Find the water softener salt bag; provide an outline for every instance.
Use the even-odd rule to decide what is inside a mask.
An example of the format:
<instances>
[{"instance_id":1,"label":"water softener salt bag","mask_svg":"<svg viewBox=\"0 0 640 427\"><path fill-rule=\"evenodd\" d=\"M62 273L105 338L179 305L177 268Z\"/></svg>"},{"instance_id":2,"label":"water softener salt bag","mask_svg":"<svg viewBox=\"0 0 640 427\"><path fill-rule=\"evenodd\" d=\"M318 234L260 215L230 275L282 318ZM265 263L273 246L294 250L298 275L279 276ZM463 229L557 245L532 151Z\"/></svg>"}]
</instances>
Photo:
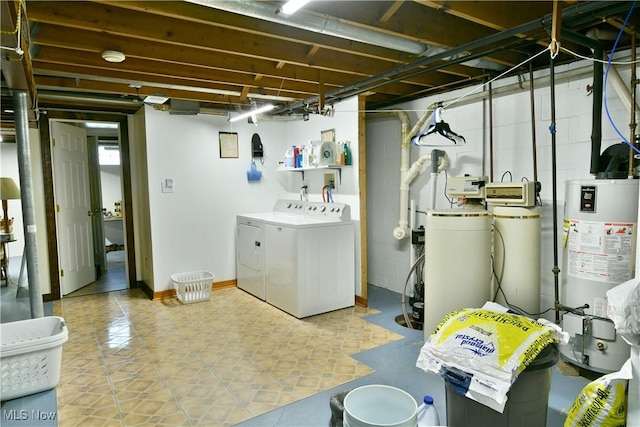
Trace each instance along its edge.
<instances>
[{"instance_id":1,"label":"water softener salt bag","mask_svg":"<svg viewBox=\"0 0 640 427\"><path fill-rule=\"evenodd\" d=\"M618 427L626 425L627 402L626 394L628 382L632 377L631 358L623 366L620 371L604 375L586 385L578 395L568 412L564 427Z\"/></svg>"},{"instance_id":2,"label":"water softener salt bag","mask_svg":"<svg viewBox=\"0 0 640 427\"><path fill-rule=\"evenodd\" d=\"M566 342L567 338L559 327L543 319L536 321L521 315L508 313L506 308L494 303L488 303L481 309L465 308L448 313L422 347L416 366L426 371L443 376L456 391L482 404L502 413L507 399L506 395L519 373L527 367L548 344L561 341Z\"/></svg>"}]
</instances>

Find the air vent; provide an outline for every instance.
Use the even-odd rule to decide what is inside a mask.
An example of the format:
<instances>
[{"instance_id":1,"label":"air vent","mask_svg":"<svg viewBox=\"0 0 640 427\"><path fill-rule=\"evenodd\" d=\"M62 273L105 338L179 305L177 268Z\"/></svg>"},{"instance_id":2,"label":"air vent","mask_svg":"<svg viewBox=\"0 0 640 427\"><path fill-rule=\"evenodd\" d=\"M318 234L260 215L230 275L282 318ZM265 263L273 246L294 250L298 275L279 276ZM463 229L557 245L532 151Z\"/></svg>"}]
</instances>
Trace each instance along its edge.
<instances>
[{"instance_id":1,"label":"air vent","mask_svg":"<svg viewBox=\"0 0 640 427\"><path fill-rule=\"evenodd\" d=\"M169 113L172 115L196 115L199 113L200 109L199 103L196 101L185 100L171 99Z\"/></svg>"}]
</instances>

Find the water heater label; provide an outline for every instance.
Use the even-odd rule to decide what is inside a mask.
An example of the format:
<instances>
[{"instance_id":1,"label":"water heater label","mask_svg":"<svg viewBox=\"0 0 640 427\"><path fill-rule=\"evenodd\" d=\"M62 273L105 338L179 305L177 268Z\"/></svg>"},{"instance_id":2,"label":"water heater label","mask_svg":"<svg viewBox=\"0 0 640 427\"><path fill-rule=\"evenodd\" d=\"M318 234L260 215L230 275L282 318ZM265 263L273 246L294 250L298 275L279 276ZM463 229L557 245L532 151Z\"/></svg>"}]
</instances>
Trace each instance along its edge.
<instances>
[{"instance_id":1,"label":"water heater label","mask_svg":"<svg viewBox=\"0 0 640 427\"><path fill-rule=\"evenodd\" d=\"M630 279L633 271L633 249L635 245L635 223L624 223L585 221L570 219L567 243L568 253L568 274L585 279L611 283L621 283Z\"/></svg>"}]
</instances>

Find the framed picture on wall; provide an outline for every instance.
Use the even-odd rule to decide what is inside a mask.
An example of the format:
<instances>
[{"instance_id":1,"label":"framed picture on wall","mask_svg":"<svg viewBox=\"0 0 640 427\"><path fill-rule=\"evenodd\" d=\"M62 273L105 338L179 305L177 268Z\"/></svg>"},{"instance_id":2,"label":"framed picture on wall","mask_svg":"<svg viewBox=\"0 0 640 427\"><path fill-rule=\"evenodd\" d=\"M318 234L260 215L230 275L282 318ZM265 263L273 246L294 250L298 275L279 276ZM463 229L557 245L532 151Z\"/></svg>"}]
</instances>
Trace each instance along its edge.
<instances>
[{"instance_id":1,"label":"framed picture on wall","mask_svg":"<svg viewBox=\"0 0 640 427\"><path fill-rule=\"evenodd\" d=\"M222 158L239 158L238 149L238 136L237 132L219 132L220 156Z\"/></svg>"},{"instance_id":2,"label":"framed picture on wall","mask_svg":"<svg viewBox=\"0 0 640 427\"><path fill-rule=\"evenodd\" d=\"M321 141L326 142L335 142L335 129L331 129L327 130L321 131Z\"/></svg>"}]
</instances>

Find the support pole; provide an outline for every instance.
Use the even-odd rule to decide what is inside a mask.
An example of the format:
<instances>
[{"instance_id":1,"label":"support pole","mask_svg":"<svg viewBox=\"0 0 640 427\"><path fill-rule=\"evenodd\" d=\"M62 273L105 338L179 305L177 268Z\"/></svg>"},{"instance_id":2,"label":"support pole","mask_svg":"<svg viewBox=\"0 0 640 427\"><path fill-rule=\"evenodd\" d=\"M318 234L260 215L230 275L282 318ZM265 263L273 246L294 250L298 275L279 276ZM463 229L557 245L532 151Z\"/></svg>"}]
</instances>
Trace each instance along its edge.
<instances>
[{"instance_id":1,"label":"support pole","mask_svg":"<svg viewBox=\"0 0 640 427\"><path fill-rule=\"evenodd\" d=\"M629 158L628 177L633 178L634 174L635 153L632 146L636 146L636 129L637 125L636 120L636 96L637 76L635 62L637 57L636 48L636 35L635 28L633 28L631 43L632 61L634 65L631 66L631 105L630 112L631 118L629 126L630 130L630 137Z\"/></svg>"},{"instance_id":2,"label":"support pole","mask_svg":"<svg viewBox=\"0 0 640 427\"><path fill-rule=\"evenodd\" d=\"M489 130L489 159L490 169L489 182L493 182L494 178L494 146L493 123L493 93L491 81L488 85L488 92L489 116L488 120Z\"/></svg>"},{"instance_id":3,"label":"support pole","mask_svg":"<svg viewBox=\"0 0 640 427\"><path fill-rule=\"evenodd\" d=\"M529 61L529 69L530 91L531 122L532 142L533 173L533 180L537 182L538 181L537 160L537 152L536 131L536 127L535 120L536 122L535 107L535 95L534 82L533 63Z\"/></svg>"},{"instance_id":4,"label":"support pole","mask_svg":"<svg viewBox=\"0 0 640 427\"><path fill-rule=\"evenodd\" d=\"M27 260L27 271L31 314L31 318L39 318L44 316L42 293L40 284L37 251L36 232L36 219L32 177L31 158L28 129L27 93L23 91L15 91L12 95L15 114L16 140L17 146L23 219L25 243L24 255Z\"/></svg>"}]
</instances>

